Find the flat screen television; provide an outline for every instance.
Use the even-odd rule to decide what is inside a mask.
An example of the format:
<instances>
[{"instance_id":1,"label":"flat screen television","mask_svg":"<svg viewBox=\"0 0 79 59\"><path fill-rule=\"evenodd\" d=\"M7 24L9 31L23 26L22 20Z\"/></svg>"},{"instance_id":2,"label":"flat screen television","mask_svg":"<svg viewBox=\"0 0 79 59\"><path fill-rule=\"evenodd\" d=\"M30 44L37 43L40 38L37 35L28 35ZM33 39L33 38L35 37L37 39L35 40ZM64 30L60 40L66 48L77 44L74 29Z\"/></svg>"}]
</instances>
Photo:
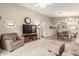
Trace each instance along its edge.
<instances>
[{"instance_id":1,"label":"flat screen television","mask_svg":"<svg viewBox=\"0 0 79 59\"><path fill-rule=\"evenodd\" d=\"M36 31L37 28L36 25L29 25L23 24L23 34L32 33L36 33L37 29Z\"/></svg>"}]
</instances>

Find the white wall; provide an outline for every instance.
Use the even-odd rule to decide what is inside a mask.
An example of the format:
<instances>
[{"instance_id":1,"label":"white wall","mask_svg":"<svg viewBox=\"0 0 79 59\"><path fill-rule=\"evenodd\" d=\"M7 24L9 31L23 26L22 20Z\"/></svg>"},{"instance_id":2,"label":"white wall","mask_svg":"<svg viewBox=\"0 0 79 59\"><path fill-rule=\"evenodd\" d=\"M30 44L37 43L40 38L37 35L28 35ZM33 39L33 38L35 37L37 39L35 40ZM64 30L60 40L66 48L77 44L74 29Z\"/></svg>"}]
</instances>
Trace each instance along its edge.
<instances>
[{"instance_id":1,"label":"white wall","mask_svg":"<svg viewBox=\"0 0 79 59\"><path fill-rule=\"evenodd\" d=\"M65 21L65 17L53 17L52 20L53 25L55 23L57 23Z\"/></svg>"},{"instance_id":2,"label":"white wall","mask_svg":"<svg viewBox=\"0 0 79 59\"><path fill-rule=\"evenodd\" d=\"M12 3L8 4L4 3L6 4L0 4L0 17L1 15L2 19L0 19L0 34L4 33L17 32L20 34L22 34L22 24L24 24L24 18L26 17L30 17L32 21L31 24L40 24L42 29L42 35L45 36L49 36L53 34L52 30L50 29L49 28L50 25L52 25L50 17L43 15L31 10L21 6L17 4L10 4ZM15 22L16 26L15 28L5 28L5 20L10 20Z\"/></svg>"}]
</instances>

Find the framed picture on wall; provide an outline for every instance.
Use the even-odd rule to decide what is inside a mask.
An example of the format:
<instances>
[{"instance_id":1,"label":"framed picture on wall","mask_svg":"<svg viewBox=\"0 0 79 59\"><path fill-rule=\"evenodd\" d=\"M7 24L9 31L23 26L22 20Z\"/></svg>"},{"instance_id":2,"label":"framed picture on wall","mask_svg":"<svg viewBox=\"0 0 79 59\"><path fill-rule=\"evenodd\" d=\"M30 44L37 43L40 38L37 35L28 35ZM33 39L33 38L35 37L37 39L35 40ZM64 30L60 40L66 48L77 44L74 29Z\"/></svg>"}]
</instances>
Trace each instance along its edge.
<instances>
[{"instance_id":1,"label":"framed picture on wall","mask_svg":"<svg viewBox=\"0 0 79 59\"><path fill-rule=\"evenodd\" d=\"M50 29L53 29L53 26L49 26Z\"/></svg>"},{"instance_id":2,"label":"framed picture on wall","mask_svg":"<svg viewBox=\"0 0 79 59\"><path fill-rule=\"evenodd\" d=\"M12 28L16 27L16 25L14 21L5 20L5 27L8 28Z\"/></svg>"}]
</instances>

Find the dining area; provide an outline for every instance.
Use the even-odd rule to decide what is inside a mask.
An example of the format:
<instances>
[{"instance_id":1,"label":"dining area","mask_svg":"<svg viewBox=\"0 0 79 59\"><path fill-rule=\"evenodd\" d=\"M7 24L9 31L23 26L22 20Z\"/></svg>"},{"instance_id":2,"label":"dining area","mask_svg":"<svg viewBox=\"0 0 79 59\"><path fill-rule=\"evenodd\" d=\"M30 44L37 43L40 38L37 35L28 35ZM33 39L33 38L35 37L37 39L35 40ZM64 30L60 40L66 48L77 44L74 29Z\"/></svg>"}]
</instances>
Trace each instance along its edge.
<instances>
[{"instance_id":1,"label":"dining area","mask_svg":"<svg viewBox=\"0 0 79 59\"><path fill-rule=\"evenodd\" d=\"M77 24L70 22L69 23L64 21L65 22L60 22L55 24L55 29L54 29L56 34L57 40L64 40L71 41L75 40L78 34L78 30L79 28ZM74 22L74 21L73 20L73 22Z\"/></svg>"},{"instance_id":2,"label":"dining area","mask_svg":"<svg viewBox=\"0 0 79 59\"><path fill-rule=\"evenodd\" d=\"M64 40L71 41L76 39L78 32L76 31L72 31L74 32L67 30L58 30L57 33L57 40L61 40L59 39Z\"/></svg>"}]
</instances>

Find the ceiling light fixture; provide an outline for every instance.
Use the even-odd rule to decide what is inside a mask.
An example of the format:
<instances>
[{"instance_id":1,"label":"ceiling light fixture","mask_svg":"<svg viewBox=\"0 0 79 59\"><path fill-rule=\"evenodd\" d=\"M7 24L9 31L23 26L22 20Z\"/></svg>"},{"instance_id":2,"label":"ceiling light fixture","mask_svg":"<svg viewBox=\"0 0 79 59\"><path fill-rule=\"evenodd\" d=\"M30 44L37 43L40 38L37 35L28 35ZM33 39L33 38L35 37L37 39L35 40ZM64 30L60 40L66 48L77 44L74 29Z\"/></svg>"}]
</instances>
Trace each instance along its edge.
<instances>
[{"instance_id":1,"label":"ceiling light fixture","mask_svg":"<svg viewBox=\"0 0 79 59\"><path fill-rule=\"evenodd\" d=\"M35 6L35 7L40 6L42 8L46 8L47 5L52 5L52 3L37 3Z\"/></svg>"},{"instance_id":2,"label":"ceiling light fixture","mask_svg":"<svg viewBox=\"0 0 79 59\"><path fill-rule=\"evenodd\" d=\"M58 11L58 14L62 14L61 10L59 13Z\"/></svg>"},{"instance_id":3,"label":"ceiling light fixture","mask_svg":"<svg viewBox=\"0 0 79 59\"><path fill-rule=\"evenodd\" d=\"M63 13L64 12L60 11L56 13L59 15L63 15Z\"/></svg>"}]
</instances>

